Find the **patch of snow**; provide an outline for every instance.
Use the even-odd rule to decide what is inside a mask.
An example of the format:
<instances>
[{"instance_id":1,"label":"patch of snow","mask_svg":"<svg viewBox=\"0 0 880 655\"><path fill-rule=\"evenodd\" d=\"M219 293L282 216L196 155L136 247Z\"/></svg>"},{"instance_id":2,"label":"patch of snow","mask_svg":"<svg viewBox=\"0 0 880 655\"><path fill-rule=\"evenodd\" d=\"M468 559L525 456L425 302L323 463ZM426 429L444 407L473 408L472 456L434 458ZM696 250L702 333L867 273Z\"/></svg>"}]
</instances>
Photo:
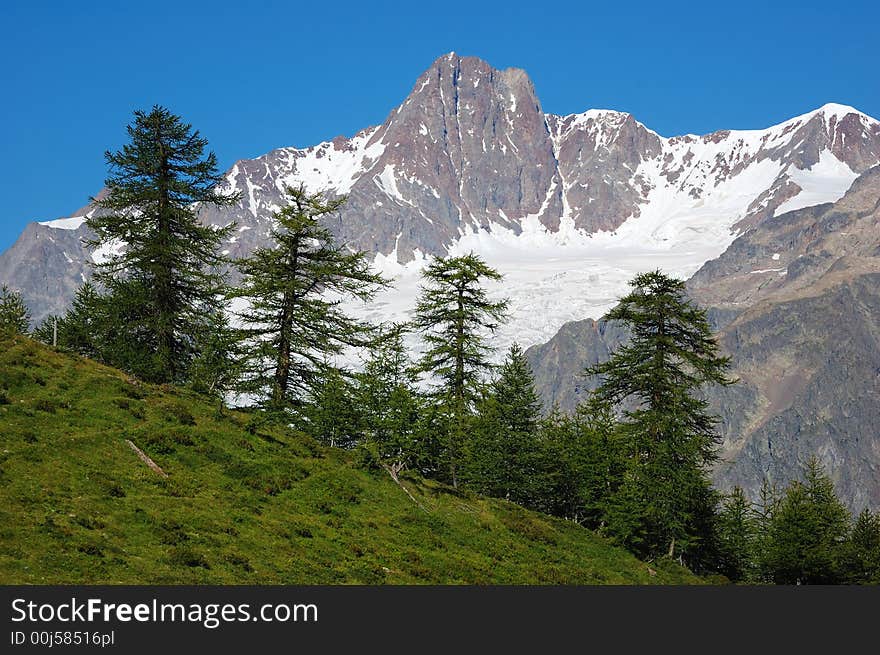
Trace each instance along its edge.
<instances>
[{"instance_id":1,"label":"patch of snow","mask_svg":"<svg viewBox=\"0 0 880 655\"><path fill-rule=\"evenodd\" d=\"M374 177L374 181L377 187L390 197L404 204L410 204L402 195L399 190L397 185L397 181L395 177L395 168L393 164L387 164L379 174Z\"/></svg>"},{"instance_id":2,"label":"patch of snow","mask_svg":"<svg viewBox=\"0 0 880 655\"><path fill-rule=\"evenodd\" d=\"M750 270L749 274L762 274L766 273L777 272L784 275L788 268L784 267L782 268L778 268L762 269L751 271Z\"/></svg>"},{"instance_id":3,"label":"patch of snow","mask_svg":"<svg viewBox=\"0 0 880 655\"><path fill-rule=\"evenodd\" d=\"M831 152L824 149L820 154L819 161L808 169L799 169L791 165L788 170L788 177L803 189L795 196L782 203L776 210L774 216L798 209L828 202L835 202L843 196L858 176L847 164L841 161Z\"/></svg>"},{"instance_id":4,"label":"patch of snow","mask_svg":"<svg viewBox=\"0 0 880 655\"><path fill-rule=\"evenodd\" d=\"M463 217L457 240L447 246L450 257L474 251L505 276L503 282L490 285L490 297L510 299L511 320L496 333L497 359L514 340L526 347L549 340L566 321L601 318L629 289L629 281L639 272L656 268L686 280L707 261L720 256L738 235L733 226L746 216L772 182L787 174L804 190L794 200L806 205L840 198L856 175L829 152L823 152L818 164L808 171L800 171L768 158L753 160L761 150L791 141L793 121L765 130L737 130L721 136L661 138L661 151L656 157L641 162L632 175L648 190L638 212L613 231L586 234L576 228L568 192L572 184L559 174L553 178L540 211L513 222L504 210L496 210L500 222L489 222L487 230L465 224ZM402 265L396 263L397 245L393 254L377 257L376 265L396 282L393 289L379 293L372 305L360 308L364 316L379 321L405 321L411 317L421 282L420 271L429 258ZM556 156L565 137L574 130L591 130L598 147L610 147L627 115L605 110L595 110L555 120L550 131ZM541 222L551 202L561 190L562 208L559 229L551 233ZM399 174L387 166L377 178L379 187L394 197ZM786 274L786 267L752 272ZM505 155L513 144L506 141L497 145ZM419 341L413 336L411 347Z\"/></svg>"},{"instance_id":5,"label":"patch of snow","mask_svg":"<svg viewBox=\"0 0 880 655\"><path fill-rule=\"evenodd\" d=\"M247 187L249 211L256 218L257 216L258 204L255 197L254 191L257 189L262 190L260 186L253 184L250 178L246 176L245 181Z\"/></svg>"},{"instance_id":6,"label":"patch of snow","mask_svg":"<svg viewBox=\"0 0 880 655\"><path fill-rule=\"evenodd\" d=\"M347 194L358 179L370 170L385 150L385 145L380 138L370 144L370 140L380 128L376 127L362 132L346 143L340 150L331 142L324 142L318 145L304 150L290 149L292 170L278 179L279 188L286 184L293 186L302 182L309 192L327 191L332 190L339 194Z\"/></svg>"},{"instance_id":7,"label":"patch of snow","mask_svg":"<svg viewBox=\"0 0 880 655\"><path fill-rule=\"evenodd\" d=\"M94 250L91 254L92 261L96 264L102 264L119 255L124 248L125 244L121 240L113 239L103 244Z\"/></svg>"},{"instance_id":8,"label":"patch of snow","mask_svg":"<svg viewBox=\"0 0 880 655\"><path fill-rule=\"evenodd\" d=\"M55 229L74 230L78 229L87 219L87 216L83 215L84 216L76 216L49 221L41 222L38 224Z\"/></svg>"}]
</instances>

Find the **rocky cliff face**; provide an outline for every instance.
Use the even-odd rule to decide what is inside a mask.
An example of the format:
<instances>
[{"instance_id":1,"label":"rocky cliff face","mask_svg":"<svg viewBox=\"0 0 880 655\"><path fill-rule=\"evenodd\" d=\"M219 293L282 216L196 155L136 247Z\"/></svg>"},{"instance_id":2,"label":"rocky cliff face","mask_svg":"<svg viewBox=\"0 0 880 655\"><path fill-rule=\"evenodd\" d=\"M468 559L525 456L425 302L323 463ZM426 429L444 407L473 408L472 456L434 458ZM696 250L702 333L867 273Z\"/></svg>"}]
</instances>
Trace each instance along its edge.
<instances>
[{"instance_id":1,"label":"rocky cliff face","mask_svg":"<svg viewBox=\"0 0 880 655\"><path fill-rule=\"evenodd\" d=\"M693 259L681 271L693 272L701 263L721 253L732 240L735 232L791 209L839 198L859 172L880 161L880 123L851 108L832 104L765 130L718 132L704 136L661 137L625 113L600 109L568 116L545 114L526 73L517 69L497 70L479 59L451 54L439 58L416 82L410 95L379 125L305 149L280 148L255 159L238 161L227 173L224 188L241 192L241 202L223 211L204 208L203 221L217 225L235 221L238 229L225 248L232 257L241 256L266 243L273 211L284 203L284 185L305 184L310 190L349 196L347 205L329 224L348 245L401 264L452 251L464 239L479 237L475 249L490 257L494 239L521 240L529 250L542 249L548 262L542 281L560 272L548 261L572 246L591 247L598 258L619 247ZM90 274L91 252L82 246L84 208L67 219L32 225L0 259L0 281L22 290L36 318L64 309L77 285ZM551 311L550 325L554 331L567 316ZM624 269L613 291L619 291L631 271ZM527 240L543 234L540 243ZM552 283L534 286L552 290ZM560 305L556 296L547 305Z\"/></svg>"},{"instance_id":2,"label":"rocky cliff face","mask_svg":"<svg viewBox=\"0 0 880 655\"><path fill-rule=\"evenodd\" d=\"M721 257L706 263L688 282L689 293L700 304L711 308L709 314L724 351L731 355L737 386L708 390L714 409L722 417L723 458L714 475L722 488L739 484L755 495L764 478L783 483L797 475L800 464L815 453L828 465L842 497L855 508L880 505L880 244L880 167L874 167L860 176L840 201L789 212L764 222L734 241ZM604 359L627 335L617 326L589 320L565 325L551 341L527 351L547 406L554 403L570 411L598 381L581 377L584 368Z\"/></svg>"}]
</instances>

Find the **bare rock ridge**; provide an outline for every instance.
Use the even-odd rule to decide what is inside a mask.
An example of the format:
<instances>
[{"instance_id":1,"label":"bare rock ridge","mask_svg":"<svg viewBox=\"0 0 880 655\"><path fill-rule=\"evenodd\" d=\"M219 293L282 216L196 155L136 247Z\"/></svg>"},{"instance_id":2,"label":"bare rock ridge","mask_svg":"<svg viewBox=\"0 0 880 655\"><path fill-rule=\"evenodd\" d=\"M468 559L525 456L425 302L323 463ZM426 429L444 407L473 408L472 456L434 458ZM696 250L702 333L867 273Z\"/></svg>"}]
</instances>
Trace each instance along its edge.
<instances>
[{"instance_id":1,"label":"bare rock ridge","mask_svg":"<svg viewBox=\"0 0 880 655\"><path fill-rule=\"evenodd\" d=\"M792 211L764 222L735 240L719 258L708 262L688 281L689 295L708 308L724 350L732 356L733 374L741 381L733 387L709 390L709 397L722 419L723 459L714 476L722 489L738 484L755 496L764 478L783 484L797 475L800 464L815 453L829 466L840 494L853 508L880 507L880 238L880 165L862 174L840 201ZM606 359L613 348L628 337L619 326L589 319L565 325L551 341L526 351L546 404L572 410L596 383L581 376L584 367Z\"/></svg>"},{"instance_id":2,"label":"bare rock ridge","mask_svg":"<svg viewBox=\"0 0 880 655\"><path fill-rule=\"evenodd\" d=\"M625 230L630 237L668 250L689 241L714 243L719 253L733 238L731 230L744 230L784 211L839 198L857 175L880 161L880 123L852 108L832 104L765 130L726 130L703 136L661 137L625 113L598 109L567 116L545 114L526 73L517 69L499 71L479 59L451 53L440 58L418 78L409 96L379 125L305 149L280 148L255 159L237 161L226 174L224 187L242 192L238 205L221 211L204 207L203 220L218 225L234 220L238 230L225 246L231 256L241 256L266 243L272 212L282 204L284 185L303 183L310 189L349 195L349 201L330 226L348 245L403 263L445 253L464 235L476 233L491 235L544 231L562 245L587 235ZM36 319L65 308L77 286L90 274L89 263L96 255L83 246L85 208L64 219L30 225L10 249L0 256L0 281L22 290Z\"/></svg>"}]
</instances>

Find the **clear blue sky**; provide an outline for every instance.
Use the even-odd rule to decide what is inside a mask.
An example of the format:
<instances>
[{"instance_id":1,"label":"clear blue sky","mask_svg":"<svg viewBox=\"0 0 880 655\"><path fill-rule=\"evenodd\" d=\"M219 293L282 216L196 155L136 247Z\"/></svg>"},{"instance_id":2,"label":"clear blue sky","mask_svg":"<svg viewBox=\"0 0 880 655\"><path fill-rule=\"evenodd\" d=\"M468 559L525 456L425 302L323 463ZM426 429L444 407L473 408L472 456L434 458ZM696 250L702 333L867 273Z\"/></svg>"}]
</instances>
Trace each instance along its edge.
<instances>
[{"instance_id":1,"label":"clear blue sky","mask_svg":"<svg viewBox=\"0 0 880 655\"><path fill-rule=\"evenodd\" d=\"M73 212L101 187L106 172L102 152L121 146L132 110L163 103L203 132L225 168L239 158L256 156L279 146L306 146L378 123L408 94L417 76L439 56L450 51L479 56L498 68L513 66L525 69L533 80L545 111L562 114L600 107L624 110L663 135L709 132L719 128L762 128L832 101L851 105L880 118L880 2L787 0L723 2L483 2L317 2L243 1L55 2L4 0L0 6L0 122L2 126L0 250L9 247L28 221L52 219Z\"/></svg>"}]
</instances>

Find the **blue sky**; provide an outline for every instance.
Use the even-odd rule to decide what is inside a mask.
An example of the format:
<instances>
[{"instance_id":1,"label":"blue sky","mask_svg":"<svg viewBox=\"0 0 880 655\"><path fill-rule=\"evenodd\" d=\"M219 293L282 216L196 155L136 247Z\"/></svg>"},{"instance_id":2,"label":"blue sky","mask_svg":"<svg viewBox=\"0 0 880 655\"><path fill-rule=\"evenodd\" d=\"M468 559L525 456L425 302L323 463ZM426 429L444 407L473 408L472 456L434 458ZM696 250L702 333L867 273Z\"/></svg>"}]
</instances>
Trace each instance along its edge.
<instances>
[{"instance_id":1,"label":"blue sky","mask_svg":"<svg viewBox=\"0 0 880 655\"><path fill-rule=\"evenodd\" d=\"M861 0L845 2L611 2L344 2L164 2L52 2L5 0L0 7L0 122L2 126L0 250L9 247L28 221L53 219L78 209L100 188L106 173L103 152L121 146L132 111L159 103L182 115L208 138L224 169L242 157L253 157L279 146L306 146L380 122L408 94L419 74L441 55L450 51L478 56L499 68L513 66L525 69L534 82L545 111L564 114L594 108L625 110L662 135L709 132L719 128L762 128L832 101L851 105L880 118L880 55L875 42L880 29L880 3Z\"/></svg>"}]
</instances>

